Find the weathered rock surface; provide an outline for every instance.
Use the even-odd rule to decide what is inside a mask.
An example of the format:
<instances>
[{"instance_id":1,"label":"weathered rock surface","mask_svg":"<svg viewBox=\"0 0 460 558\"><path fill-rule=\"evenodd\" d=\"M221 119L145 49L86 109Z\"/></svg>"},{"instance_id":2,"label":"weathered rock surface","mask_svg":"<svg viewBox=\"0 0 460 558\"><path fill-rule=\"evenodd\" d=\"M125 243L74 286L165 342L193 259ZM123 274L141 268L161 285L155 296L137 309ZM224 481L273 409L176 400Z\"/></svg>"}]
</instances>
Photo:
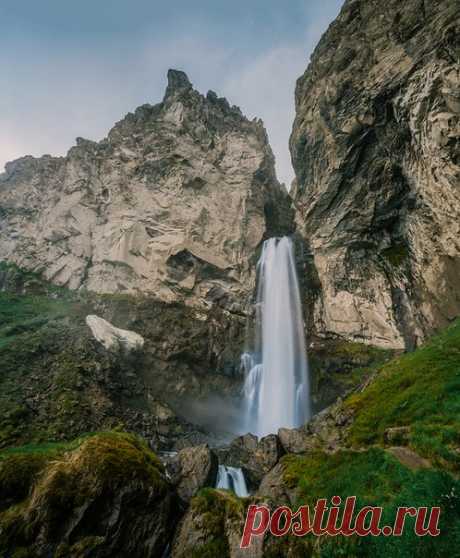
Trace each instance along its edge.
<instances>
[{"instance_id":1,"label":"weathered rock surface","mask_svg":"<svg viewBox=\"0 0 460 558\"><path fill-rule=\"evenodd\" d=\"M205 487L214 487L216 483L218 468L218 459L216 454L205 444L200 446L192 447L181 450L171 464L170 469L172 473L172 482L176 487L177 492L179 496L183 501L188 502L201 489Z\"/></svg>"},{"instance_id":2,"label":"weathered rock surface","mask_svg":"<svg viewBox=\"0 0 460 558\"><path fill-rule=\"evenodd\" d=\"M305 240L305 263L310 279L310 326L320 336L338 335L344 338L396 349L413 346L460 313L460 187L460 6L457 0L417 0L381 2L377 0L347 0L340 14L320 42L305 73L298 81L296 91L296 117L290 143L296 178L292 194L298 211L298 230Z\"/></svg>"},{"instance_id":3,"label":"weathered rock surface","mask_svg":"<svg viewBox=\"0 0 460 558\"><path fill-rule=\"evenodd\" d=\"M82 288L101 293L150 293L165 301L183 301L206 309L215 302L239 312L252 288L256 250L267 236L292 230L289 196L275 177L273 156L262 121L248 121L238 109L212 92L204 96L195 91L184 72L169 70L168 85L162 104L142 106L116 124L105 139L98 143L79 138L66 157L23 158L6 165L6 172L0 176L0 258L41 273L52 282L74 289Z\"/></svg>"},{"instance_id":4,"label":"weathered rock surface","mask_svg":"<svg viewBox=\"0 0 460 558\"><path fill-rule=\"evenodd\" d=\"M144 346L144 340L142 336L132 331L117 328L104 319L94 315L88 315L86 318L86 322L92 333L94 338L108 350L129 352L139 350Z\"/></svg>"},{"instance_id":5,"label":"weathered rock surface","mask_svg":"<svg viewBox=\"0 0 460 558\"><path fill-rule=\"evenodd\" d=\"M336 402L313 417L311 421L305 425L296 429L280 429L278 433L279 442L286 453L299 454L319 449L327 451L334 451L345 445L348 432L348 428L351 424L353 419L353 411L343 405L343 400L339 397Z\"/></svg>"}]
</instances>

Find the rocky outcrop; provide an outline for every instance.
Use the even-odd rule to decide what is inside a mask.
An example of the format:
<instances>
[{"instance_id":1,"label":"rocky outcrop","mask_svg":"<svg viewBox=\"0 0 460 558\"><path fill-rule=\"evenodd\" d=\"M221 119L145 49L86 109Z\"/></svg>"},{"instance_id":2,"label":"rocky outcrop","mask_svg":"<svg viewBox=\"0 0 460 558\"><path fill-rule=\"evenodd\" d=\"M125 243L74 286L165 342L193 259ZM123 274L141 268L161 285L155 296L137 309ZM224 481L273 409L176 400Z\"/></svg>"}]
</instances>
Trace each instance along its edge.
<instances>
[{"instance_id":1,"label":"rocky outcrop","mask_svg":"<svg viewBox=\"0 0 460 558\"><path fill-rule=\"evenodd\" d=\"M2 460L0 464L0 491L2 498L0 513L0 551L2 555L35 557L62 556L84 557L90 555L95 557L124 556L156 558L164 553L171 535L171 525L177 514L172 490L164 475L162 465L139 439L123 434L109 433L92 437L68 453L59 453L58 447L54 453L16 454ZM8 495L7 508L3 497L5 491Z\"/></svg>"},{"instance_id":2,"label":"rocky outcrop","mask_svg":"<svg viewBox=\"0 0 460 558\"><path fill-rule=\"evenodd\" d=\"M135 332L117 328L105 320L95 315L88 315L86 318L86 322L92 333L94 338L105 347L105 349L117 352L120 351L130 352L142 349L144 345L144 338Z\"/></svg>"},{"instance_id":3,"label":"rocky outcrop","mask_svg":"<svg viewBox=\"0 0 460 558\"><path fill-rule=\"evenodd\" d=\"M211 91L205 96L195 91L184 72L169 70L168 84L163 102L154 106L143 105L116 124L105 139L98 143L79 138L66 157L23 158L6 165L6 172L0 176L0 259L12 262L25 269L39 272L54 283L74 289L82 288L101 293L149 293L166 302L179 301L206 309L215 302L239 312L252 289L256 251L265 237L293 230L288 194L275 177L274 160L262 121L248 121L238 109Z\"/></svg>"},{"instance_id":4,"label":"rocky outcrop","mask_svg":"<svg viewBox=\"0 0 460 558\"><path fill-rule=\"evenodd\" d=\"M309 275L310 324L313 331L322 337L337 336L386 348L412 348L435 329L447 323L460 313L459 279L460 275L460 68L459 64L460 6L456 0L417 0L381 2L377 0L347 0L340 14L321 40L304 75L298 81L296 91L296 117L290 143L296 178L292 194L298 210L298 229L306 244L304 261Z\"/></svg>"},{"instance_id":5,"label":"rocky outcrop","mask_svg":"<svg viewBox=\"0 0 460 558\"><path fill-rule=\"evenodd\" d=\"M240 543L244 525L247 502L237 498L231 492L207 489L194 498L178 528L173 541L171 557L176 558L187 558L191 556L204 556L226 558L261 558L265 556L264 549L264 537L256 537L248 549L240 549Z\"/></svg>"},{"instance_id":6,"label":"rocky outcrop","mask_svg":"<svg viewBox=\"0 0 460 558\"><path fill-rule=\"evenodd\" d=\"M218 459L216 454L205 444L200 446L192 447L181 450L173 461L170 466L172 482L176 487L177 492L179 496L184 502L188 502L201 489L207 487L214 487L216 483L218 468Z\"/></svg>"},{"instance_id":7,"label":"rocky outcrop","mask_svg":"<svg viewBox=\"0 0 460 558\"><path fill-rule=\"evenodd\" d=\"M259 440L256 436L249 433L233 440L230 445L219 449L219 461L230 466L242 468L250 488L257 487L264 475L268 473L276 464L284 452L277 435L269 435Z\"/></svg>"}]
</instances>

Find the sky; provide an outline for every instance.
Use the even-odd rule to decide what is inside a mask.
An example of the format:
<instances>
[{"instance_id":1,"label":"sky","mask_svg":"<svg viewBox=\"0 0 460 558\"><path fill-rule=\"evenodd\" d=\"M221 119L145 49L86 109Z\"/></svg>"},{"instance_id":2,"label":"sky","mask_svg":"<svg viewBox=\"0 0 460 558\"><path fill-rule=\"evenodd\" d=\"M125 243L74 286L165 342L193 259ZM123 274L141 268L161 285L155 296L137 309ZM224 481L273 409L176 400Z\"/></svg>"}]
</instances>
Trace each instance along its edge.
<instances>
[{"instance_id":1,"label":"sky","mask_svg":"<svg viewBox=\"0 0 460 558\"><path fill-rule=\"evenodd\" d=\"M275 156L278 178L289 187L294 175L290 160L288 141L294 117L294 92L296 79L305 71L312 51L324 31L340 10L343 0L163 0L0 0L0 173L6 162L24 155L64 155L79 136L94 140L102 139L113 125L128 112L145 103L154 104L162 100L166 84L166 71L171 68L184 70L196 89L203 93L211 89L239 107L248 118L259 117L264 121Z\"/></svg>"}]
</instances>

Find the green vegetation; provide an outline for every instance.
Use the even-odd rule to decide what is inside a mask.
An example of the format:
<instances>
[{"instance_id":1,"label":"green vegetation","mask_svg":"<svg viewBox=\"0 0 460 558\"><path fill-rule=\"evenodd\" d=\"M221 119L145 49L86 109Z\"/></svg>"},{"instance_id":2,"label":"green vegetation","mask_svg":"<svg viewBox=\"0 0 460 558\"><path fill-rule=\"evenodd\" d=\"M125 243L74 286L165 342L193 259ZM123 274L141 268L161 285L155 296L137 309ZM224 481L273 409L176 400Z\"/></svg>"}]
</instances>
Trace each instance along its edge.
<instances>
[{"instance_id":1,"label":"green vegetation","mask_svg":"<svg viewBox=\"0 0 460 558\"><path fill-rule=\"evenodd\" d=\"M312 384L313 393L323 407L333 403L339 395L342 396L361 385L394 355L394 351L381 349L361 343L338 340L328 340L309 353L309 361L313 380Z\"/></svg>"},{"instance_id":2,"label":"green vegetation","mask_svg":"<svg viewBox=\"0 0 460 558\"><path fill-rule=\"evenodd\" d=\"M366 390L347 399L344 404L354 411L355 417L350 433L350 443L355 447L384 443L384 431L391 427L410 426L410 447L420 454L428 458L436 465L458 471L460 466L460 363L460 320L416 351L393 360L384 366L376 378Z\"/></svg>"},{"instance_id":3,"label":"green vegetation","mask_svg":"<svg viewBox=\"0 0 460 558\"><path fill-rule=\"evenodd\" d=\"M413 531L414 519L408 519L403 538L381 537L322 539L314 555L324 557L352 556L367 557L409 557L415 554L420 557L447 556L452 549L457 548L460 541L460 482L445 472L433 470L410 471L384 450L376 447L360 452L345 450L331 454L316 452L302 457L288 456L283 459L285 467L284 480L289 487L297 489L298 505L314 505L319 498L330 498L336 495L341 496L344 501L347 496L357 495L357 509L365 505L382 506L384 510L381 525L393 525L396 509L400 506L441 506L442 510L440 524L441 534L439 538L417 537ZM313 544L311 537L307 537L303 543L305 548Z\"/></svg>"},{"instance_id":4,"label":"green vegetation","mask_svg":"<svg viewBox=\"0 0 460 558\"><path fill-rule=\"evenodd\" d=\"M109 366L107 357L97 357L90 342L90 335L85 323L85 317L90 311L91 307L89 298L49 284L37 278L34 274L23 272L12 266L0 265L0 273L7 273L8 286L17 289L14 293L0 291L0 359L1 365L0 388L0 448L15 444L70 438L92 428L90 421L85 419L91 406L90 398L92 394L82 389L93 379L98 369ZM101 428L110 428L114 426L106 421Z\"/></svg>"},{"instance_id":5,"label":"green vegetation","mask_svg":"<svg viewBox=\"0 0 460 558\"><path fill-rule=\"evenodd\" d=\"M29 335L37 331L42 327L54 320L59 320L71 315L73 307L70 301L66 299L57 299L42 295L15 295L8 293L0 292L0 349L15 340L21 338L24 334Z\"/></svg>"}]
</instances>

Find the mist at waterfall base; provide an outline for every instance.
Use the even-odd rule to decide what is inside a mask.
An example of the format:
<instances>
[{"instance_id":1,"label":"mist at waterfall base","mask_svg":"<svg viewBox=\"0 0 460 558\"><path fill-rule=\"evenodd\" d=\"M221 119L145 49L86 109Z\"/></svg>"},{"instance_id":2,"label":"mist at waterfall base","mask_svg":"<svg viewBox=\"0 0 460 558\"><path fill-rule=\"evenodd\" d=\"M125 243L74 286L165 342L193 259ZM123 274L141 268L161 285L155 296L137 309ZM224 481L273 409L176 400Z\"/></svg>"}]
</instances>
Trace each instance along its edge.
<instances>
[{"instance_id":1,"label":"mist at waterfall base","mask_svg":"<svg viewBox=\"0 0 460 558\"><path fill-rule=\"evenodd\" d=\"M293 243L289 237L268 239L264 244L257 268L257 286L255 307L253 348L242 355L241 364L245 376L243 396L243 422L241 430L255 434L259 437L278 432L279 428L296 428L308 421L311 416L309 378L302 312Z\"/></svg>"}]
</instances>

